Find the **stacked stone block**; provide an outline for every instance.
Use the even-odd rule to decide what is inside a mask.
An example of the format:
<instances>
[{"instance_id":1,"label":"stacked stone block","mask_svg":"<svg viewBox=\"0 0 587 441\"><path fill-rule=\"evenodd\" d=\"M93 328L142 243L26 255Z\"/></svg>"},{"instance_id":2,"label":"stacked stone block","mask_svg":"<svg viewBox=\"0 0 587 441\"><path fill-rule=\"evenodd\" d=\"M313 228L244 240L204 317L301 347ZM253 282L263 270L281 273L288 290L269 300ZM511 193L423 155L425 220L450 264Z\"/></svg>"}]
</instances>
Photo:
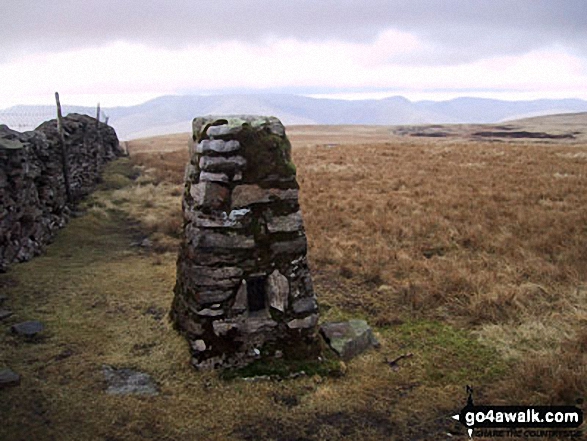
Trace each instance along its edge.
<instances>
[{"instance_id":1,"label":"stacked stone block","mask_svg":"<svg viewBox=\"0 0 587 441\"><path fill-rule=\"evenodd\" d=\"M306 256L307 243L298 201L298 186L291 158L291 148L283 126L276 117L237 116L224 118L208 117L195 119L193 123L193 144L190 148L190 162L186 168L183 203L184 233L177 264L177 280L171 314L176 326L190 341L193 365L200 369L243 366L260 357L316 357L320 352L320 343L317 333L318 310Z\"/></svg>"}]
</instances>

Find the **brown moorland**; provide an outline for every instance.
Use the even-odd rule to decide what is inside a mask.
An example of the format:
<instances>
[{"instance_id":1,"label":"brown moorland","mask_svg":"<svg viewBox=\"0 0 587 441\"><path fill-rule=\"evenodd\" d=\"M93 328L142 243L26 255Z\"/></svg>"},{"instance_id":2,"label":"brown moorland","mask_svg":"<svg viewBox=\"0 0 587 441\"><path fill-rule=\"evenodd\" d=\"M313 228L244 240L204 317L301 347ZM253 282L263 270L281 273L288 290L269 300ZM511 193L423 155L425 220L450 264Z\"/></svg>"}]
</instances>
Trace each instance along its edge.
<instances>
[{"instance_id":1,"label":"brown moorland","mask_svg":"<svg viewBox=\"0 0 587 441\"><path fill-rule=\"evenodd\" d=\"M43 256L0 275L0 287L15 315L2 323L3 327L24 319L41 319L48 331L35 341L22 341L10 334L0 338L0 366L9 366L22 375L21 386L0 391L1 439L115 440L268 439L280 440L387 439L407 440L446 438L446 432L465 437L463 428L449 418L464 405L466 384L473 385L478 404L573 404L587 393L587 332L587 146L581 137L553 139L481 139L473 132L506 130L494 127L440 126L411 128L355 126L301 126L288 128L300 185L300 200L309 242L309 255L323 320L363 317L375 327L383 346L350 362L343 378L304 377L278 382L268 381L220 380L216 373L198 373L190 369L186 344L170 327L166 316L172 297L177 242L181 227L180 201L189 134L128 141L130 156L109 167L102 185L84 204L85 215L72 220ZM130 397L105 395L101 365L141 369L155 377L161 392L157 397ZM411 353L392 370L384 360ZM555 133L534 123L524 131ZM428 136L430 131L443 132L443 136Z\"/></svg>"}]
</instances>

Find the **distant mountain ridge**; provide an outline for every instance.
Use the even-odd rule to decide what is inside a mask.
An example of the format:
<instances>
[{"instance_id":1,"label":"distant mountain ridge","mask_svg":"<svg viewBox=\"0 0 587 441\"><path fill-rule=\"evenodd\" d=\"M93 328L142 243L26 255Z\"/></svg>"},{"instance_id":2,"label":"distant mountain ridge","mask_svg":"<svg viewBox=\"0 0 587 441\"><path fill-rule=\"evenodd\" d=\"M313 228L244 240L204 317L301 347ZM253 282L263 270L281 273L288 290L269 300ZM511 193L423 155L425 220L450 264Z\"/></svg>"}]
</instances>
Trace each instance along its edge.
<instances>
[{"instance_id":1,"label":"distant mountain ridge","mask_svg":"<svg viewBox=\"0 0 587 441\"><path fill-rule=\"evenodd\" d=\"M241 114L246 113L272 115L279 117L286 125L299 124L322 124L327 125L350 124L404 125L466 123L495 123L507 120L553 114L587 112L587 101L578 99L510 101L466 97L443 101L412 101L400 96L396 96L378 100L351 100L316 98L285 94L228 94L205 96L194 95L174 96L162 96L135 106L104 108L103 113L109 116L109 122L116 130L121 139L128 139L191 131L191 122L194 117L201 115ZM22 115L29 112L33 115L41 114L41 109L53 118L54 110L51 106L16 106L0 111L0 124L6 124L17 130L10 122L10 115ZM64 113L74 112L95 115L96 108L64 106Z\"/></svg>"},{"instance_id":2,"label":"distant mountain ridge","mask_svg":"<svg viewBox=\"0 0 587 441\"><path fill-rule=\"evenodd\" d=\"M550 114L546 115L523 118L510 121L512 123L525 124L529 124L533 123L538 124L555 124L559 126L572 126L574 125L583 127L587 127L587 112L580 112L577 113Z\"/></svg>"}]
</instances>

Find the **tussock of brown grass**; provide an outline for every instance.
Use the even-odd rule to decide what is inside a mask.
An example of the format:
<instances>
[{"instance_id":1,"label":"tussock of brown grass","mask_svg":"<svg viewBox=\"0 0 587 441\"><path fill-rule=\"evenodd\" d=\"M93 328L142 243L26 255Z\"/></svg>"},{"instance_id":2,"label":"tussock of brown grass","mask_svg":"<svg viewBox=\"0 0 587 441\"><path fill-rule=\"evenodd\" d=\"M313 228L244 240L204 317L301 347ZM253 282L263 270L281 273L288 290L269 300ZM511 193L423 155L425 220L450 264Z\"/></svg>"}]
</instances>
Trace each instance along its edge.
<instances>
[{"instance_id":1,"label":"tussock of brown grass","mask_svg":"<svg viewBox=\"0 0 587 441\"><path fill-rule=\"evenodd\" d=\"M534 404L529 401L527 391L533 391L533 396L530 400L539 399L541 403L550 404L559 404L564 403L573 404L578 400L583 400L587 389L587 332L583 328L574 337L562 340L557 347L539 355L529 354L523 361L518 363L512 374L512 379L494 392L498 397L501 391L504 397L506 393L509 401L514 400L520 403Z\"/></svg>"},{"instance_id":2,"label":"tussock of brown grass","mask_svg":"<svg viewBox=\"0 0 587 441\"><path fill-rule=\"evenodd\" d=\"M529 309L547 311L552 299L577 285L586 269L585 236L587 194L578 190L587 183L583 161L561 160L558 154L570 147L530 145L502 145L475 143L428 143L401 142L392 144L343 146L332 149L320 148L294 149L294 159L298 167L303 211L310 244L310 254L316 266L333 272L395 287L389 303L431 316L442 316L447 309L452 319L477 324L517 319ZM535 294L531 302L526 287L528 283L542 286L546 289ZM552 176L557 171L576 176L573 180L561 182ZM473 168L462 165L481 162L486 165Z\"/></svg>"},{"instance_id":3,"label":"tussock of brown grass","mask_svg":"<svg viewBox=\"0 0 587 441\"><path fill-rule=\"evenodd\" d=\"M147 170L146 177L152 182L156 184L164 182L180 185L184 183L184 172L188 159L188 155L187 148L181 150L162 153L142 153L131 154L131 158L133 163Z\"/></svg>"}]
</instances>

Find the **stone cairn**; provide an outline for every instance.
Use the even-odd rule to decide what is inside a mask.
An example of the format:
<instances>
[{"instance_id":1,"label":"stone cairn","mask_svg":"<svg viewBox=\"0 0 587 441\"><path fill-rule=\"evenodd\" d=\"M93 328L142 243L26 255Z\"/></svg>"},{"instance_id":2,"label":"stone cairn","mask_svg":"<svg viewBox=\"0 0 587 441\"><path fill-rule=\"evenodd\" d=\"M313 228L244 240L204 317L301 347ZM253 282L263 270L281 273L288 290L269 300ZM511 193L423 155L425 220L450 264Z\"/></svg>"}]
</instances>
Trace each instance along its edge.
<instances>
[{"instance_id":1,"label":"stone cairn","mask_svg":"<svg viewBox=\"0 0 587 441\"><path fill-rule=\"evenodd\" d=\"M274 117L239 116L225 118L207 117L193 119L193 143L190 149L190 161L186 168L183 202L184 232L177 264L177 278L171 316L177 329L185 335L190 343L193 365L199 369L208 369L243 366L261 357L280 357L296 359L316 359L321 353L321 341L318 335L318 309L306 257L307 243L298 201L298 187L290 154L291 148L281 121Z\"/></svg>"}]
</instances>

